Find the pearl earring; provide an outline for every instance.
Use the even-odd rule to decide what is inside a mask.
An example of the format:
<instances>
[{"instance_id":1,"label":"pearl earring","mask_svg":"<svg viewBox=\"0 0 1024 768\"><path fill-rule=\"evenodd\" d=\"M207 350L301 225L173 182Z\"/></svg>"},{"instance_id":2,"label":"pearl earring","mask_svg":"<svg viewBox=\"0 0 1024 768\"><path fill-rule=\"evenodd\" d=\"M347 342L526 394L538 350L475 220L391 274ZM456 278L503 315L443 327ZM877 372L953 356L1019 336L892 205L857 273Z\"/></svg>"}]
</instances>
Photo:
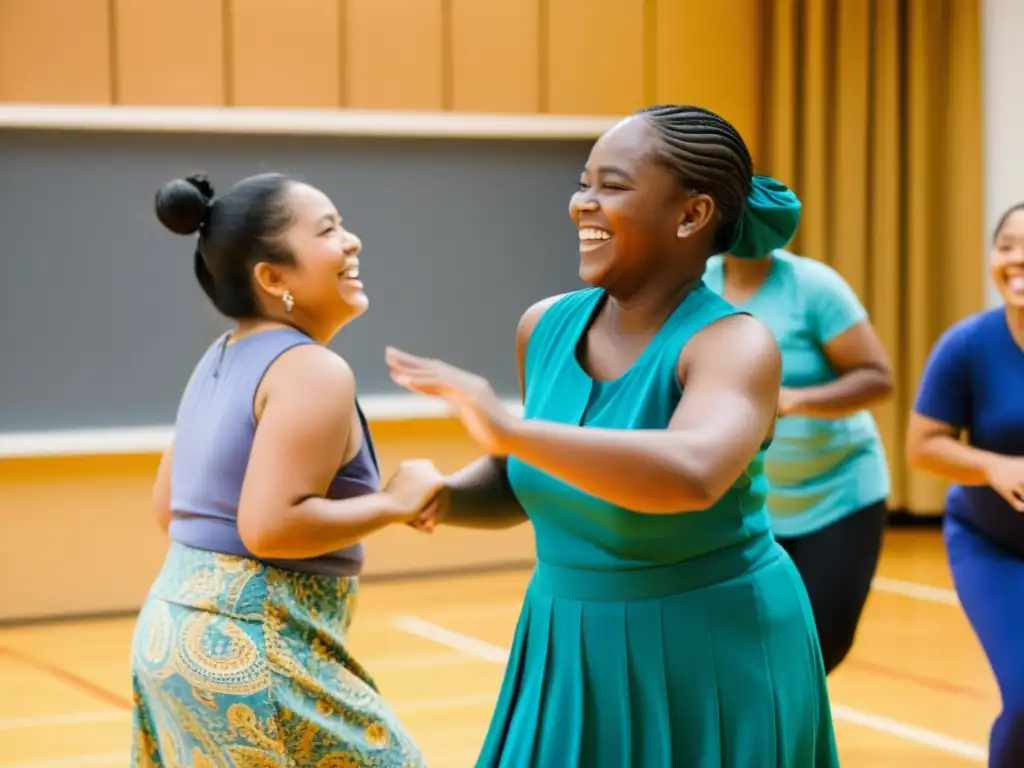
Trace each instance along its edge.
<instances>
[{"instance_id":1,"label":"pearl earring","mask_svg":"<svg viewBox=\"0 0 1024 768\"><path fill-rule=\"evenodd\" d=\"M294 304L294 298L290 290L286 289L283 294L282 298L286 311L290 313L292 311Z\"/></svg>"}]
</instances>

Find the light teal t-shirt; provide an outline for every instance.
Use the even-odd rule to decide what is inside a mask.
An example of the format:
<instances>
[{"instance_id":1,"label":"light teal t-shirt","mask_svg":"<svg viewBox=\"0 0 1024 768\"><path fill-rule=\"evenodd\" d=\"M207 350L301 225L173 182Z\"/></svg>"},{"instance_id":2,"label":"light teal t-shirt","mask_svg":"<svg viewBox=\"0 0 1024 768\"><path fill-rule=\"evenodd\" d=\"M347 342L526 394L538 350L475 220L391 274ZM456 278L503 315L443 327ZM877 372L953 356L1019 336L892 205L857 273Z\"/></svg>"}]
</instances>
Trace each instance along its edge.
<instances>
[{"instance_id":1,"label":"light teal t-shirt","mask_svg":"<svg viewBox=\"0 0 1024 768\"><path fill-rule=\"evenodd\" d=\"M856 511L886 499L890 493L890 481L885 452L874 419L867 410L843 418L827 419L792 416L780 418L765 461L770 487L767 503L775 533L780 537L802 536L817 531ZM771 328L781 348L783 367L782 386L793 389L825 384L838 378L824 353L823 346L868 316L853 290L834 269L816 260L780 250L773 253L772 268L764 284L750 299L736 307L748 312ZM724 289L723 257L717 256L709 260L704 279L707 286L721 295Z\"/></svg>"}]
</instances>

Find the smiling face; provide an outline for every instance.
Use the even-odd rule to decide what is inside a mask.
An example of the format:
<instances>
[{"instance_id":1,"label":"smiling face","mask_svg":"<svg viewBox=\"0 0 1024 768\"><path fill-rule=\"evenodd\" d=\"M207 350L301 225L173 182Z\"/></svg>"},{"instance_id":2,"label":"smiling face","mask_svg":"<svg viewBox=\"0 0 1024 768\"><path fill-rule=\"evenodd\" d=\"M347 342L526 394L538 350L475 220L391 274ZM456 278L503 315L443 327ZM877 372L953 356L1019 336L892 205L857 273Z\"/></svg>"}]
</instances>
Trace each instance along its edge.
<instances>
[{"instance_id":1,"label":"smiling face","mask_svg":"<svg viewBox=\"0 0 1024 768\"><path fill-rule=\"evenodd\" d=\"M635 286L667 270L702 271L704 266L691 264L696 257L694 236L707 227L715 206L707 195L696 195L681 188L675 176L656 159L657 137L650 125L639 115L619 122L595 143L580 179L579 189L570 200L569 213L579 232L580 277L589 284L606 288Z\"/></svg>"},{"instance_id":2,"label":"smiling face","mask_svg":"<svg viewBox=\"0 0 1024 768\"><path fill-rule=\"evenodd\" d=\"M335 206L323 192L306 184L294 182L289 185L284 202L290 212L290 225L281 235L281 242L293 257L293 264L257 264L254 269L256 281L273 297L270 307L279 306L285 288L292 293L294 303L291 318L305 326L328 329L329 334L364 313L370 304L359 276L359 257L361 242L355 234L346 230Z\"/></svg>"},{"instance_id":3,"label":"smiling face","mask_svg":"<svg viewBox=\"0 0 1024 768\"><path fill-rule=\"evenodd\" d=\"M1013 307L1024 309L1024 206L1012 210L1005 217L996 234L990 256L991 275L1006 304Z\"/></svg>"},{"instance_id":4,"label":"smiling face","mask_svg":"<svg viewBox=\"0 0 1024 768\"><path fill-rule=\"evenodd\" d=\"M294 225L284 236L285 242L294 255L299 267L292 290L298 302L323 314L360 315L369 307L363 284L359 279L359 255L362 243L355 234L346 230L335 206L323 192L306 184L294 184L290 194L290 202L295 218Z\"/></svg>"}]
</instances>

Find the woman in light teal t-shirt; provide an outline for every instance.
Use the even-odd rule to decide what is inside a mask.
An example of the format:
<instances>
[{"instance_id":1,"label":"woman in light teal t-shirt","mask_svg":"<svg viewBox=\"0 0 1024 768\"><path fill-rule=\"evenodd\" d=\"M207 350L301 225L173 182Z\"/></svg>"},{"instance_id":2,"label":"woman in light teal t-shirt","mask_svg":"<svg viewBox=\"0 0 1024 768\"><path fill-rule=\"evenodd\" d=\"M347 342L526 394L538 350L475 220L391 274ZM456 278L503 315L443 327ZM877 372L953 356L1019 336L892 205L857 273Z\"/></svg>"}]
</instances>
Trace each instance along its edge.
<instances>
[{"instance_id":1,"label":"woman in light teal t-shirt","mask_svg":"<svg viewBox=\"0 0 1024 768\"><path fill-rule=\"evenodd\" d=\"M770 485L768 506L776 539L787 549L803 577L811 599L827 671L834 669L849 652L879 558L886 521L890 481L885 453L873 418L867 409L889 396L893 385L887 357L859 299L838 272L823 263L781 249L794 235L799 218L800 201L782 186L777 194L793 198L788 221L779 221L776 207L765 238L753 233L725 256L715 256L708 263L704 283L739 309L749 312L771 328L781 346L783 375L776 432L765 462Z\"/></svg>"}]
</instances>

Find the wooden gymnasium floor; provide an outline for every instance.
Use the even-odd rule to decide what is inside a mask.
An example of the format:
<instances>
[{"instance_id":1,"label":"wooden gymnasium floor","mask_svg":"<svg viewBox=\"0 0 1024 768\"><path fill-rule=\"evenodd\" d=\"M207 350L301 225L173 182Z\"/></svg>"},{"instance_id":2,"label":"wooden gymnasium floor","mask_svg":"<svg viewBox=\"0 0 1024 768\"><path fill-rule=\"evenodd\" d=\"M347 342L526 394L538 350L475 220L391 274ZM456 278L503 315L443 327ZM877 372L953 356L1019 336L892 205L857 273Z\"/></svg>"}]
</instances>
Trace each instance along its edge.
<instances>
[{"instance_id":1,"label":"wooden gymnasium floor","mask_svg":"<svg viewBox=\"0 0 1024 768\"><path fill-rule=\"evenodd\" d=\"M854 651L830 682L839 745L844 768L937 768L984 764L988 727L999 708L997 688L953 593L938 530L898 529L890 531L879 574ZM499 685L504 657L528 574L522 571L407 581L365 583L354 627L353 651L370 669L424 749L432 768L472 767ZM126 766L130 739L127 652L134 619L121 618L0 628L0 768L51 768L79 766Z\"/></svg>"}]
</instances>

